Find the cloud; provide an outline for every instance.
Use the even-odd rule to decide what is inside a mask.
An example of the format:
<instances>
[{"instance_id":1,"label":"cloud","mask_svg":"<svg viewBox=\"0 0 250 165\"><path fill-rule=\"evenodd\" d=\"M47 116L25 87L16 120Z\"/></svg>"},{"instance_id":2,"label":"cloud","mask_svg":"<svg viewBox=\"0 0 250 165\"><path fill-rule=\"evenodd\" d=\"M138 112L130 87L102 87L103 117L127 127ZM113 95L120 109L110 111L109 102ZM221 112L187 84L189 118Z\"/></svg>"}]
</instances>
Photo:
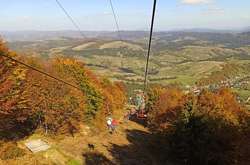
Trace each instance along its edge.
<instances>
[{"instance_id":1,"label":"cloud","mask_svg":"<svg viewBox=\"0 0 250 165\"><path fill-rule=\"evenodd\" d=\"M203 11L203 14L224 14L225 12L225 10L221 8L217 7L211 7Z\"/></svg>"},{"instance_id":2,"label":"cloud","mask_svg":"<svg viewBox=\"0 0 250 165\"><path fill-rule=\"evenodd\" d=\"M181 3L184 4L192 5L203 4L212 2L212 0L181 0Z\"/></svg>"}]
</instances>

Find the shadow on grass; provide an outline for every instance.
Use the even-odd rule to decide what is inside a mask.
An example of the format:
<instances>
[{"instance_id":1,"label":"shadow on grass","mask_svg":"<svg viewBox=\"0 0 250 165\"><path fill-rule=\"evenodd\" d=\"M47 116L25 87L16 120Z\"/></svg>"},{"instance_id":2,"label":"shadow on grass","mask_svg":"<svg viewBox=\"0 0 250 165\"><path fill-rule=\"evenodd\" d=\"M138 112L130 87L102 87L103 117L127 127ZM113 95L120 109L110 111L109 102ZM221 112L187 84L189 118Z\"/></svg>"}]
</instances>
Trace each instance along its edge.
<instances>
[{"instance_id":1,"label":"shadow on grass","mask_svg":"<svg viewBox=\"0 0 250 165\"><path fill-rule=\"evenodd\" d=\"M114 163L113 163L107 158L102 154L100 153L93 152L89 152L84 154L83 155L84 159L85 157L85 164L88 165L114 165Z\"/></svg>"},{"instance_id":2,"label":"shadow on grass","mask_svg":"<svg viewBox=\"0 0 250 165\"><path fill-rule=\"evenodd\" d=\"M147 120L145 119L138 119L136 115L135 113L133 116L132 114L129 120L141 125L145 127L147 127Z\"/></svg>"},{"instance_id":3,"label":"shadow on grass","mask_svg":"<svg viewBox=\"0 0 250 165\"><path fill-rule=\"evenodd\" d=\"M127 140L131 143L128 145L118 145L111 142L111 146L108 150L112 156L113 160L109 160L106 156L100 153L92 152L87 153L82 155L85 159L85 163L88 165L99 165L97 164L105 165L109 164L130 165L159 165L166 164L162 158L166 156L164 153L160 153L158 149L156 144L156 140L154 135L147 132L142 131L138 130L126 130L126 132Z\"/></svg>"},{"instance_id":4,"label":"shadow on grass","mask_svg":"<svg viewBox=\"0 0 250 165\"><path fill-rule=\"evenodd\" d=\"M131 164L138 165L140 164L149 165L153 164L153 160L150 158L150 154L148 153L148 149L147 149L149 134L146 133L138 130L134 130L132 131L127 131L127 138L130 143L129 145L123 145L121 146L116 144L112 144L112 146L109 150L112 155L117 163L118 164L124 165Z\"/></svg>"}]
</instances>

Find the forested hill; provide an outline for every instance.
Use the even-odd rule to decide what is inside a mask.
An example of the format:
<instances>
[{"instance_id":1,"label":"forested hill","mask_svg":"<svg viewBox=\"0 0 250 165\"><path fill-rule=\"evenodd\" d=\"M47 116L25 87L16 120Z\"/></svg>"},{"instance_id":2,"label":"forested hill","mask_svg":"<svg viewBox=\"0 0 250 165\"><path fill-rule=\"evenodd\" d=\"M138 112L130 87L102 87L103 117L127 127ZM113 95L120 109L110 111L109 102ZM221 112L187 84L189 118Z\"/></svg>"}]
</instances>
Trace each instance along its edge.
<instances>
[{"instance_id":1,"label":"forested hill","mask_svg":"<svg viewBox=\"0 0 250 165\"><path fill-rule=\"evenodd\" d=\"M73 59L59 58L47 61L42 61L41 59L21 57L7 49L4 44L0 42L0 101L0 139L17 139L30 134L38 128L44 130L44 132L55 134L64 133L72 134L78 131L80 124L84 122L93 123L101 129L105 126L104 122L106 114L111 114L115 115L121 113L126 100L123 84L109 81L107 78L99 78L84 66L84 64ZM73 84L79 88L79 90L50 78L10 60L1 55L6 55L12 57L35 67L67 82Z\"/></svg>"}]
</instances>

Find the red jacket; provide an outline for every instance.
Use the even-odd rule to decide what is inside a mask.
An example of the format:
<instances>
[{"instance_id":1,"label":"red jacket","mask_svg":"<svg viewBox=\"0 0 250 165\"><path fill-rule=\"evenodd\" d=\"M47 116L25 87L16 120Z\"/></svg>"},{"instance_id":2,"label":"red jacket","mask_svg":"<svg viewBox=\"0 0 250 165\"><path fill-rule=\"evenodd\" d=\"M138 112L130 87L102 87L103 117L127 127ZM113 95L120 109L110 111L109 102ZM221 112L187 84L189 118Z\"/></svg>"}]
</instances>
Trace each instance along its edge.
<instances>
[{"instance_id":1,"label":"red jacket","mask_svg":"<svg viewBox=\"0 0 250 165\"><path fill-rule=\"evenodd\" d=\"M117 121L113 119L112 121L112 125L116 126L117 124L118 126L118 122Z\"/></svg>"}]
</instances>

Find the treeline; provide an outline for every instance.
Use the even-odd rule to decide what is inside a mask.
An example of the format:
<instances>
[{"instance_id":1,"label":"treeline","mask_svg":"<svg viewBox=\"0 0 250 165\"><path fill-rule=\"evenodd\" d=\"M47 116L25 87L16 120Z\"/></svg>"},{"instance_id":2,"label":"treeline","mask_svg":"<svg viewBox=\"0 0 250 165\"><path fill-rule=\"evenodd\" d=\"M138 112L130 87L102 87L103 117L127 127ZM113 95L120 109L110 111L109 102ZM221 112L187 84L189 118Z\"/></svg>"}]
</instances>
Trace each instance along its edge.
<instances>
[{"instance_id":1,"label":"treeline","mask_svg":"<svg viewBox=\"0 0 250 165\"><path fill-rule=\"evenodd\" d=\"M86 123L94 124L97 128L101 129L105 127L105 117L109 114L120 114L126 101L126 96L123 84L118 82L111 82L105 78L99 78L89 70L85 66L82 62L67 58L57 58L46 61L36 58L30 58L19 56L15 53L11 51L0 41L0 129L0 140L17 139L32 133L39 128L45 132L51 134L73 134L79 130L81 124ZM77 86L80 90L76 89L52 79L35 71L25 67L2 56L2 54L18 59L26 63Z\"/></svg>"},{"instance_id":2,"label":"treeline","mask_svg":"<svg viewBox=\"0 0 250 165\"><path fill-rule=\"evenodd\" d=\"M185 93L177 87L166 87L156 86L151 88L148 94L149 127L157 137L157 142L156 153L161 156L161 162L174 162L174 164L185 164L189 165L200 164L209 165L248 164L250 161L250 140L250 129L249 125L250 121L250 115L248 110L237 102L235 95L228 89L222 89L213 92L205 90L198 96L191 93L187 94Z\"/></svg>"}]
</instances>

